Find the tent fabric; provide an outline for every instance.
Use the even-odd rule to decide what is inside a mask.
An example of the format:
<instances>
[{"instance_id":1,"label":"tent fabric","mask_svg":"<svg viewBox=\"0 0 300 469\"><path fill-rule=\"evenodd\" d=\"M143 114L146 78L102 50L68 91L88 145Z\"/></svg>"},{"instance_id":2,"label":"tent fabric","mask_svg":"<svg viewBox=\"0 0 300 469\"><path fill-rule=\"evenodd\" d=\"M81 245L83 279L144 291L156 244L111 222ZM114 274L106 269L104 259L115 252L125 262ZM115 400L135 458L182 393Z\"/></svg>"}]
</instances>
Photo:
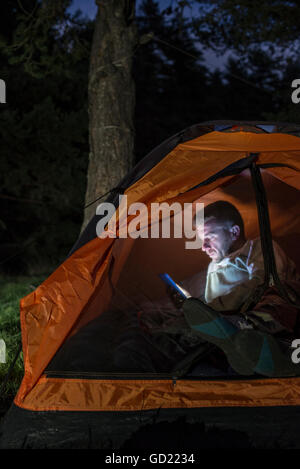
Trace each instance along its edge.
<instances>
[{"instance_id":1,"label":"tent fabric","mask_svg":"<svg viewBox=\"0 0 300 469\"><path fill-rule=\"evenodd\" d=\"M258 134L251 132L226 133L215 131L187 142L177 145L181 149L189 149L198 151L200 149L203 151L232 151L257 152L284 151L299 150L299 146L298 137L282 134Z\"/></svg>"},{"instance_id":2,"label":"tent fabric","mask_svg":"<svg viewBox=\"0 0 300 469\"><path fill-rule=\"evenodd\" d=\"M61 266L31 294L21 300L20 308L25 375L15 401L16 405L33 410L109 410L136 409L141 407L141 395L145 408L172 407L287 405L300 405L300 378L268 380L196 381L177 381L174 389L173 381L152 379L134 381L125 377L121 380L50 378L44 374L46 367L70 334L75 333L78 327L91 320L107 308L113 295L112 283L116 284L122 272L122 268L133 251L135 243L131 239L119 240L112 238L91 238L96 219L90 223L88 234L84 233L76 248ZM250 153L257 153L257 165L271 165L263 170L266 174L293 189L300 190L300 137L293 135L250 131L222 132L213 130L216 124L205 124L196 131L202 135L195 137L195 131L190 132L195 138L187 139L188 130L176 137L176 145L169 141L170 152L158 152L153 164L143 162L127 179L128 186L124 192L128 199L128 205L135 202L142 202L148 205L153 202L191 201L200 200L230 183L235 181L235 175L221 177L207 185L198 185L228 167L248 158ZM117 211L117 229L124 223L125 210L121 206ZM96 291L101 297L100 310L98 300L93 307ZM292 126L293 132L299 130Z\"/></svg>"},{"instance_id":3,"label":"tent fabric","mask_svg":"<svg viewBox=\"0 0 300 469\"><path fill-rule=\"evenodd\" d=\"M66 410L73 411L111 411L146 410L160 408L184 408L240 406L247 407L270 406L299 406L300 394L300 378L263 379L226 381L222 380L176 380L178 381L156 379L138 380L134 379L128 380L109 379L95 380L47 378L41 377L36 385L22 403L21 407L29 410L50 411Z\"/></svg>"},{"instance_id":4,"label":"tent fabric","mask_svg":"<svg viewBox=\"0 0 300 469\"><path fill-rule=\"evenodd\" d=\"M200 136L221 128L226 128L228 132L233 128L247 127L256 132L264 132L259 126L270 126L274 131L290 135L300 136L300 126L296 124L272 122L240 121L209 121L199 124L194 125L169 138L161 144L155 148L134 167L122 180L108 198L108 201L113 201L114 205L117 206L117 198L115 194L123 193L127 188L138 180L150 170L180 143L191 140ZM70 255L77 249L95 237L95 226L100 216L95 215L85 229L71 250Z\"/></svg>"}]
</instances>

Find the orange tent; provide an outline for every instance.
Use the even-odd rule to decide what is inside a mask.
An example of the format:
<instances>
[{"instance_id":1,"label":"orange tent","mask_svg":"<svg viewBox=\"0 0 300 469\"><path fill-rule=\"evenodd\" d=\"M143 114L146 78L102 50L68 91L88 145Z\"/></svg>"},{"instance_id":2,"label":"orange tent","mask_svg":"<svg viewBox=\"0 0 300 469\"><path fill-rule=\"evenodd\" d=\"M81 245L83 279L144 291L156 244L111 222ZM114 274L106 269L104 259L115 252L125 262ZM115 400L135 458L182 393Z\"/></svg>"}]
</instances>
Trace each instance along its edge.
<instances>
[{"instance_id":1,"label":"orange tent","mask_svg":"<svg viewBox=\"0 0 300 469\"><path fill-rule=\"evenodd\" d=\"M142 309L137 293L145 286L147 296L154 304L164 293L164 286L157 276L161 271L168 271L176 279L180 280L206 270L208 262L201 250L188 250L184 248L184 239L138 238L98 238L96 228L101 216L95 215L63 264L33 292L21 300L21 324L25 375L13 405L31 411L134 411L157 409L190 409L210 407L300 406L300 378L231 377L176 377L169 373L120 373L97 370L68 369L51 372L51 362L69 340L103 314L111 311L112 316L115 304L129 306L131 300ZM127 205L143 202L148 208L153 203L190 203L193 208L198 201L207 204L219 199L231 201L244 217L247 238L261 236L259 215L257 211L257 195L253 186L253 167L259 173L267 198L270 225L273 237L300 270L300 227L299 208L300 174L300 127L292 124L217 121L196 125L181 132L160 145L141 161L110 195L108 201L116 206L116 227L118 235L125 222L122 206L118 207L120 193L127 195ZM146 228L151 222L145 218L141 222Z\"/></svg>"}]
</instances>

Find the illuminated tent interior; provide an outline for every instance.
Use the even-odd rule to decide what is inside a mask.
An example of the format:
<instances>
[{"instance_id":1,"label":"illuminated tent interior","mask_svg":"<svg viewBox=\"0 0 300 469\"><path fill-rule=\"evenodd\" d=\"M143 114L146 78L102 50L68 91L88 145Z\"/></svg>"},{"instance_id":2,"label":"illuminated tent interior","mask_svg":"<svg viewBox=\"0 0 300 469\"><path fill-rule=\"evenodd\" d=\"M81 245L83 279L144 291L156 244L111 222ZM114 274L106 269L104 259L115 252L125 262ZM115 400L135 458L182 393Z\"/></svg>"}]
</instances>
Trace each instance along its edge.
<instances>
[{"instance_id":1,"label":"illuminated tent interior","mask_svg":"<svg viewBox=\"0 0 300 469\"><path fill-rule=\"evenodd\" d=\"M60 350L47 369L48 375L58 375L65 371L82 372L118 372L125 373L130 371L147 373L154 370L145 368L137 356L134 368L130 367L125 351L121 367L114 364L114 354L115 340L135 317L139 317L141 323L147 323L148 316L158 316L157 322L164 319L168 322L179 314L166 292L166 287L159 277L160 273L167 272L190 292L192 296L201 298L204 293L206 274L209 258L201 249L189 249L185 246L189 238L174 238L174 224L183 223L181 211L174 216L166 219L170 224L170 238L163 238L160 225L160 238L150 238L150 228L147 237L128 240L129 249L124 264L116 280L112 280L112 269L109 274L109 283L113 293L106 309L100 316L104 286L95 292L93 299L89 304L82 319L72 332L71 339ZM299 196L298 190L282 182L262 169L262 177L269 201L269 211L273 238L290 258L300 267L300 251L294 248L300 240L300 220L297 215ZM242 173L232 178L228 182L199 198L195 199L195 194L191 190L189 200L194 208L199 201L205 205L220 200L227 200L238 208L244 220L246 239L254 239L260 236L255 195L249 170L244 170ZM193 375L236 375L231 368L229 373L212 365L208 367L206 356L202 361L203 367L199 366L194 369ZM156 366L156 372L172 374L173 365L159 357ZM124 244L124 240L117 240L114 246L118 253L118 243ZM89 317L96 318L83 327ZM171 350L169 354L174 355L175 350ZM173 366L176 368L176 357ZM195 209L190 212L195 214Z\"/></svg>"}]
</instances>

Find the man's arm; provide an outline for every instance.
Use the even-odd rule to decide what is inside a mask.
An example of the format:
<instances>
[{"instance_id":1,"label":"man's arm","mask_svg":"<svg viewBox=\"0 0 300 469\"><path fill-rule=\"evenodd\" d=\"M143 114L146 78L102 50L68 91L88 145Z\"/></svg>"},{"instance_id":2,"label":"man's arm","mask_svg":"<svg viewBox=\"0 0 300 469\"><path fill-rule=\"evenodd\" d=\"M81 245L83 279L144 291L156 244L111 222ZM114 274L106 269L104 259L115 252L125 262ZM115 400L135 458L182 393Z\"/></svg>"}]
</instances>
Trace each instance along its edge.
<instances>
[{"instance_id":1,"label":"man's arm","mask_svg":"<svg viewBox=\"0 0 300 469\"><path fill-rule=\"evenodd\" d=\"M230 292L225 295L220 296L216 298L210 302L206 302L201 298L197 298L199 302L203 303L203 305L207 305L213 309L217 311L225 312L226 311L234 311L240 308L240 307L250 296L257 287L262 283L262 279L259 277L255 277L248 281L235 286ZM168 288L167 292L177 309L180 309L185 301L183 297L170 288Z\"/></svg>"},{"instance_id":2,"label":"man's arm","mask_svg":"<svg viewBox=\"0 0 300 469\"><path fill-rule=\"evenodd\" d=\"M257 287L263 283L264 276L255 276L251 279L247 281L235 286L230 292L224 295L216 297L217 298L206 304L215 310L224 312L227 311L234 311L238 310L241 306L250 296L254 292Z\"/></svg>"}]
</instances>

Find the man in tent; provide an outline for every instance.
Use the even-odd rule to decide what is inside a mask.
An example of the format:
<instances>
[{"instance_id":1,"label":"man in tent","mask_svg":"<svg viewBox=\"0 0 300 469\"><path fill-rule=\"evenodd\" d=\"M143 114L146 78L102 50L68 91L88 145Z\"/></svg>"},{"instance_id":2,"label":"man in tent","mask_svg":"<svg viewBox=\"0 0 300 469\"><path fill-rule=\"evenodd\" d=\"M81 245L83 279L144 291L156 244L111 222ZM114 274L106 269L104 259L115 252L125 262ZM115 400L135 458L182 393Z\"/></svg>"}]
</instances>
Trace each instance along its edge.
<instances>
[{"instance_id":1,"label":"man in tent","mask_svg":"<svg viewBox=\"0 0 300 469\"><path fill-rule=\"evenodd\" d=\"M220 311L233 311L238 309L253 292L257 286L264 282L264 262L260 238L246 241L244 230L244 225L241 215L235 207L228 202L218 201L207 206L205 210L205 219L202 249L212 260L208 268L205 295L205 301L214 309ZM294 263L284 253L277 243L273 242L273 246L278 274L282 282L299 280ZM267 321L267 315L264 320Z\"/></svg>"},{"instance_id":2,"label":"man in tent","mask_svg":"<svg viewBox=\"0 0 300 469\"><path fill-rule=\"evenodd\" d=\"M185 317L191 328L202 338L222 349L233 369L241 374L252 374L256 372L268 376L292 376L300 373L300 366L293 363L291 359L292 349L288 347L284 347L277 337L288 334L291 338L292 329L298 317L296 308L281 303L281 314L272 314L272 309L261 311L256 307L254 311L247 312L247 318L239 313L239 309L249 298L258 286L264 283L264 262L260 239L246 241L243 221L239 212L231 203L220 201L207 206L205 210L203 243L202 249L211 259L208 269L205 293L205 303L195 298L189 298L182 304ZM282 282L295 281L298 277L293 262L287 258L278 245L273 241L273 246L278 275Z\"/></svg>"}]
</instances>

